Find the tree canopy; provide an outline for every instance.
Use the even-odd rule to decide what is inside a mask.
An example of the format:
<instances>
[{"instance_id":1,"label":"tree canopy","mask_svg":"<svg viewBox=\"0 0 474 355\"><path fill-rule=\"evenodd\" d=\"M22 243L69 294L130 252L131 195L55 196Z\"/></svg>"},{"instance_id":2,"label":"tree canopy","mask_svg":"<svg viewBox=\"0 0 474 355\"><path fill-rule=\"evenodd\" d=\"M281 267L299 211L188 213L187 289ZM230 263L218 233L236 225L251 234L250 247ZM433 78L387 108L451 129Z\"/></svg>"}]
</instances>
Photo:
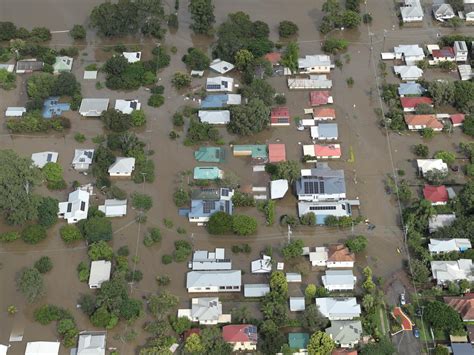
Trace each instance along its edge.
<instances>
[{"instance_id":1,"label":"tree canopy","mask_svg":"<svg viewBox=\"0 0 474 355\"><path fill-rule=\"evenodd\" d=\"M330 353L335 347L334 342L329 335L322 331L318 331L313 333L309 340L308 347L308 353L314 355L325 355Z\"/></svg>"},{"instance_id":2,"label":"tree canopy","mask_svg":"<svg viewBox=\"0 0 474 355\"><path fill-rule=\"evenodd\" d=\"M207 70L210 64L210 60L206 53L202 50L198 48L189 48L186 55L184 55L182 59L185 64L192 70Z\"/></svg>"},{"instance_id":3,"label":"tree canopy","mask_svg":"<svg viewBox=\"0 0 474 355\"><path fill-rule=\"evenodd\" d=\"M212 34L213 28L215 21L214 10L214 6L211 0L191 0L189 4L189 8L191 15L192 23L190 27L195 33L208 35Z\"/></svg>"},{"instance_id":4,"label":"tree canopy","mask_svg":"<svg viewBox=\"0 0 474 355\"><path fill-rule=\"evenodd\" d=\"M432 301L427 304L424 311L424 318L436 329L445 330L451 333L458 331L463 329L463 324L458 312L453 309L453 308L442 302L436 301Z\"/></svg>"},{"instance_id":5,"label":"tree canopy","mask_svg":"<svg viewBox=\"0 0 474 355\"><path fill-rule=\"evenodd\" d=\"M292 73L296 73L298 70L298 66L299 48L298 44L295 42L290 42L287 46L283 55L282 56L281 63L286 67L290 69Z\"/></svg>"},{"instance_id":6,"label":"tree canopy","mask_svg":"<svg viewBox=\"0 0 474 355\"><path fill-rule=\"evenodd\" d=\"M28 303L34 303L43 295L44 291L43 279L41 273L35 268L24 268L19 274L16 281L18 290L24 295Z\"/></svg>"},{"instance_id":7,"label":"tree canopy","mask_svg":"<svg viewBox=\"0 0 474 355\"><path fill-rule=\"evenodd\" d=\"M269 123L270 110L261 99L256 98L251 100L245 105L236 105L231 107L231 119L228 125L228 129L233 133L243 136L251 135L259 132L266 128Z\"/></svg>"}]
</instances>

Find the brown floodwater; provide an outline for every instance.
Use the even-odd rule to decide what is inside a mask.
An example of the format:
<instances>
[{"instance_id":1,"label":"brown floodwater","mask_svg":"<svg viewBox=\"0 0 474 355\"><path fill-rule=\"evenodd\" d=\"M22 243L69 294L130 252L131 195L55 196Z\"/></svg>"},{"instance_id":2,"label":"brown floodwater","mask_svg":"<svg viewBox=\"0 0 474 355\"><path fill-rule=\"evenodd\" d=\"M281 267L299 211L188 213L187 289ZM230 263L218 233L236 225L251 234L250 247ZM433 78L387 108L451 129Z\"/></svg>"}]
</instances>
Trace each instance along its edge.
<instances>
[{"instance_id":1,"label":"brown floodwater","mask_svg":"<svg viewBox=\"0 0 474 355\"><path fill-rule=\"evenodd\" d=\"M117 185L128 192L143 191L152 196L154 203L145 226L134 223L136 212L130 209L127 217L113 220L114 237L112 243L115 250L124 245L129 246L131 254L140 257L136 267L144 273L144 279L130 288L133 296L139 298L157 292L156 275L170 275L172 282L166 289L179 297L181 306L188 306L190 298L185 289L186 263L162 265L161 256L172 253L174 240L189 239L196 249L226 247L235 267L244 270L243 282L263 282L266 277L250 275L250 261L269 245L277 249L287 241L287 230L277 225L265 226L263 215L254 209L237 209L237 213L248 213L257 216L260 225L257 236L245 238L208 236L204 228L189 224L184 217L179 217L172 199L173 190L182 183L181 172L192 170L197 164L192 156L194 148L182 146L183 136L173 142L167 135L173 129L170 118L183 105L197 105L170 87L170 78L174 72L186 69L180 59L192 45L206 49L213 39L190 34L189 27L190 18L184 1L179 11L180 26L178 31L167 35L164 45L177 47L170 66L158 74L159 83L165 86L166 103L157 109L145 105L150 93L142 88L133 92L122 92L96 88L95 81L82 81L83 68L88 64L104 62L112 53L109 48L119 43L142 50L145 59L149 57L156 41L132 37L112 41L99 38L89 29L87 41L79 44L81 52L74 65L73 71L81 82L83 97L109 97L112 105L115 99L140 99L148 118L146 128L136 132L153 152L157 178L153 184L138 185L126 180L117 181ZM401 269L403 256L396 252L402 246L398 207L392 196L386 195L384 181L392 169L385 132L380 128L373 111L379 104L372 64L370 38L364 25L358 31L336 30L331 34L350 40L349 59L341 55L344 68L334 70L331 75L343 156L340 161L330 163L331 167L346 169L348 197L361 199L360 213L376 225L376 230L368 231L364 225L356 226L353 233L366 235L370 240L366 253L358 256L356 273L369 263L376 275L386 278ZM57 339L54 325L42 326L32 320L33 310L40 304L51 303L63 306L72 311L81 330L93 330L91 324L75 306L79 294L91 292L86 284L78 281L76 267L81 260L88 260L84 244L67 246L59 239L58 229L65 223L61 222L50 230L48 238L34 247L18 242L0 246L1 261L0 276L0 343L7 343L12 329L23 330L25 342L12 343L11 354L23 354L26 341ZM302 55L320 53L321 37L317 29L322 1L299 0L297 5L287 0L241 0L237 1L215 0L217 23L223 22L229 12L242 11L251 14L252 19L265 21L270 25L272 39L278 41L277 26L281 20L291 20L299 25L298 41ZM103 133L101 122L94 119L82 119L77 113L69 112L73 127L70 131L60 134L9 136L4 124L0 128L0 149L12 149L25 157L36 151L50 150L59 151L59 161L64 168L66 181L91 182L92 178L69 169L74 149L80 147L93 147L92 138ZM23 27L45 26L58 31L69 29L74 23L87 24L87 15L100 0L51 0L39 2L28 0L2 0L0 4L0 21L10 20ZM431 29L429 19L418 28L399 28L392 0L368 0L368 7L374 18L372 48L375 54L399 44L435 42L438 30L450 34L450 29ZM42 255L51 256L55 268L45 276L46 293L42 300L33 306L25 304L23 297L15 289L14 276L21 268L30 266ZM220 129L226 142L286 143L287 159L301 160L301 145L312 142L308 131L298 132L293 123L291 127L271 128L251 138L239 139ZM403 169L416 194L420 193L410 146L423 140L416 134L390 134L391 150L395 169ZM227 159L221 166L225 173L235 175L241 185L263 186L268 179L264 173L253 173L250 159L232 157L230 146L226 145ZM302 238L309 247L341 241L351 235L351 230L319 228L299 228L293 231L293 238ZM124 323L108 333L107 346L118 348L121 354L132 354L136 346L144 343L147 335L141 329L146 317L132 325L140 334L134 342L126 343L119 339L126 331ZM285 93L292 117L301 116L308 103L308 91L288 91L284 77L269 79L277 92ZM321 270L312 270L306 260L287 266L287 271L301 271L305 277L303 285L291 286L291 295L301 295L307 282L320 284ZM0 93L0 110L4 111L7 106L21 106L26 102L25 83L27 75L18 76L18 89ZM432 152L443 149L454 150L459 142L468 139L457 130L450 134L439 134L428 143ZM142 242L144 231L154 226L162 228L163 240L157 247L145 248ZM243 301L241 296L225 295L224 311L243 305L256 312L259 305ZM296 199L291 195L277 203L277 217L287 213L296 214ZM50 45L58 48L72 44L67 33L55 33ZM230 246L247 242L253 248L250 254L231 255ZM51 192L41 186L37 192L65 200L69 191ZM452 75L433 71L428 74L430 78L456 78ZM19 314L8 317L6 310L11 303L18 307ZM85 143L77 143L73 137L77 131L88 137ZM174 229L166 229L163 224L164 217L174 222ZM176 231L177 227L186 228L187 234L181 237ZM204 83L204 79L195 79L192 86L197 88ZM350 148L354 152L355 162L348 162ZM348 89L346 81L351 76L355 85ZM94 202L102 201L104 197L97 191ZM451 177L462 183L463 177L459 174ZM399 82L389 73L388 82ZM1 224L0 231L12 229ZM99 74L98 81L104 82L103 74ZM62 348L61 354L69 353Z\"/></svg>"}]
</instances>

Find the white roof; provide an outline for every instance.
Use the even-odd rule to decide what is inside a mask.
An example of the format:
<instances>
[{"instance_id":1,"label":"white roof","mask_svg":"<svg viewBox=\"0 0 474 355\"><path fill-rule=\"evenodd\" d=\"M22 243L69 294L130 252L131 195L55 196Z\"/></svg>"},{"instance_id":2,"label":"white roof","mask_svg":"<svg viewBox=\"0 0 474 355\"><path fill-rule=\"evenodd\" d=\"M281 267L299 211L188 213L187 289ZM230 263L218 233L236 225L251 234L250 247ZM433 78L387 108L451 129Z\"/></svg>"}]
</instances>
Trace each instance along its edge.
<instances>
[{"instance_id":1,"label":"white roof","mask_svg":"<svg viewBox=\"0 0 474 355\"><path fill-rule=\"evenodd\" d=\"M110 175L119 174L123 174L132 173L135 167L135 158L131 157L117 157L115 162L109 167L108 172Z\"/></svg>"},{"instance_id":2,"label":"white roof","mask_svg":"<svg viewBox=\"0 0 474 355\"><path fill-rule=\"evenodd\" d=\"M217 321L222 313L222 304L216 296L215 298L192 298L191 316L193 320L196 319L200 321Z\"/></svg>"},{"instance_id":3,"label":"white roof","mask_svg":"<svg viewBox=\"0 0 474 355\"><path fill-rule=\"evenodd\" d=\"M132 63L140 61L141 57L141 52L123 52L122 55L126 58L129 63Z\"/></svg>"},{"instance_id":4,"label":"white roof","mask_svg":"<svg viewBox=\"0 0 474 355\"><path fill-rule=\"evenodd\" d=\"M467 239L457 238L445 240L435 239L430 239L430 242L428 246L430 252L433 253L447 252L464 250L471 249L471 242Z\"/></svg>"},{"instance_id":5,"label":"white roof","mask_svg":"<svg viewBox=\"0 0 474 355\"><path fill-rule=\"evenodd\" d=\"M53 65L55 72L63 70L69 70L69 72L72 68L73 62L74 59L72 57L64 56L57 56Z\"/></svg>"},{"instance_id":6,"label":"white roof","mask_svg":"<svg viewBox=\"0 0 474 355\"><path fill-rule=\"evenodd\" d=\"M28 342L26 347L25 354L26 355L55 355L59 354L60 342L35 341L37 342Z\"/></svg>"},{"instance_id":7,"label":"white roof","mask_svg":"<svg viewBox=\"0 0 474 355\"><path fill-rule=\"evenodd\" d=\"M280 180L275 180L271 181L270 185L271 195L271 199L279 199L284 197L289 188L288 181L284 179L278 179Z\"/></svg>"},{"instance_id":8,"label":"white roof","mask_svg":"<svg viewBox=\"0 0 474 355\"><path fill-rule=\"evenodd\" d=\"M9 72L13 72L14 70L15 65L13 64L8 64L0 63L0 69L8 70L6 71Z\"/></svg>"},{"instance_id":9,"label":"white roof","mask_svg":"<svg viewBox=\"0 0 474 355\"><path fill-rule=\"evenodd\" d=\"M290 311L294 311L292 312L299 311L304 311L305 309L305 298L303 297L290 297L289 303L290 305Z\"/></svg>"},{"instance_id":10,"label":"white roof","mask_svg":"<svg viewBox=\"0 0 474 355\"><path fill-rule=\"evenodd\" d=\"M72 164L92 164L94 152L94 149L75 149L75 152Z\"/></svg>"},{"instance_id":11,"label":"white roof","mask_svg":"<svg viewBox=\"0 0 474 355\"><path fill-rule=\"evenodd\" d=\"M0 345L0 355L6 355L8 350L8 346L1 344Z\"/></svg>"},{"instance_id":12,"label":"white roof","mask_svg":"<svg viewBox=\"0 0 474 355\"><path fill-rule=\"evenodd\" d=\"M97 76L98 71L89 71L85 70L84 73L83 79L86 80L94 80L98 77Z\"/></svg>"},{"instance_id":13,"label":"white roof","mask_svg":"<svg viewBox=\"0 0 474 355\"><path fill-rule=\"evenodd\" d=\"M355 297L327 297L325 298L316 298L316 304L319 308L319 311L326 317L330 319L336 318L343 319L351 319L360 316L361 312L361 308L357 301Z\"/></svg>"},{"instance_id":14,"label":"white roof","mask_svg":"<svg viewBox=\"0 0 474 355\"><path fill-rule=\"evenodd\" d=\"M227 94L227 104L230 105L240 105L241 103L241 95L239 94Z\"/></svg>"},{"instance_id":15,"label":"white roof","mask_svg":"<svg viewBox=\"0 0 474 355\"><path fill-rule=\"evenodd\" d=\"M326 262L328 259L328 248L324 247L316 247L314 252L310 252L309 254L309 258L311 262L322 263Z\"/></svg>"},{"instance_id":16,"label":"white roof","mask_svg":"<svg viewBox=\"0 0 474 355\"><path fill-rule=\"evenodd\" d=\"M232 92L233 88L233 78L221 76L216 77L206 78L206 90L209 91L223 91Z\"/></svg>"},{"instance_id":17,"label":"white roof","mask_svg":"<svg viewBox=\"0 0 474 355\"><path fill-rule=\"evenodd\" d=\"M97 117L100 116L102 112L107 110L109 103L109 99L107 98L86 98L82 100L79 110L79 114L93 117Z\"/></svg>"},{"instance_id":18,"label":"white roof","mask_svg":"<svg viewBox=\"0 0 474 355\"><path fill-rule=\"evenodd\" d=\"M115 109L125 114L130 114L135 110L140 110L141 108L141 103L137 100L131 100L118 99L115 103Z\"/></svg>"},{"instance_id":19,"label":"white roof","mask_svg":"<svg viewBox=\"0 0 474 355\"><path fill-rule=\"evenodd\" d=\"M406 79L420 78L423 74L423 70L417 67L418 66L409 65L407 66L394 66L394 71L395 73L400 75L402 79L408 78Z\"/></svg>"},{"instance_id":20,"label":"white roof","mask_svg":"<svg viewBox=\"0 0 474 355\"><path fill-rule=\"evenodd\" d=\"M31 159L33 160L33 164L39 168L43 168L47 163L51 162L56 163L58 158L58 153L56 152L44 151L46 152L42 152L34 153L32 154Z\"/></svg>"},{"instance_id":21,"label":"white roof","mask_svg":"<svg viewBox=\"0 0 474 355\"><path fill-rule=\"evenodd\" d=\"M79 335L78 346L76 355L105 355L106 345L106 337L105 333L101 332L88 332Z\"/></svg>"},{"instance_id":22,"label":"white roof","mask_svg":"<svg viewBox=\"0 0 474 355\"><path fill-rule=\"evenodd\" d=\"M5 114L6 117L20 117L26 112L26 108L24 107L7 107Z\"/></svg>"},{"instance_id":23,"label":"white roof","mask_svg":"<svg viewBox=\"0 0 474 355\"><path fill-rule=\"evenodd\" d=\"M431 266L433 278L437 280L439 285L447 281L456 281L460 280L465 279L469 281L474 281L474 276L472 276L472 260L468 259L461 259L457 261L431 261Z\"/></svg>"},{"instance_id":24,"label":"white roof","mask_svg":"<svg viewBox=\"0 0 474 355\"><path fill-rule=\"evenodd\" d=\"M244 284L244 297L262 297L266 295L266 294L270 292L270 289L269 284Z\"/></svg>"},{"instance_id":25,"label":"white roof","mask_svg":"<svg viewBox=\"0 0 474 355\"><path fill-rule=\"evenodd\" d=\"M77 222L78 221L87 218L88 209L89 205L89 192L79 189L70 193L67 202L59 202L59 214L64 215L64 219L67 219L69 223Z\"/></svg>"},{"instance_id":26,"label":"white roof","mask_svg":"<svg viewBox=\"0 0 474 355\"><path fill-rule=\"evenodd\" d=\"M210 67L213 70L221 74L224 74L234 69L234 65L233 64L223 60L220 59L216 59L211 62Z\"/></svg>"},{"instance_id":27,"label":"white roof","mask_svg":"<svg viewBox=\"0 0 474 355\"><path fill-rule=\"evenodd\" d=\"M344 288L354 288L355 283L356 281L352 270L326 270L326 274L322 276L322 282L325 287L332 286L344 286Z\"/></svg>"},{"instance_id":28,"label":"white roof","mask_svg":"<svg viewBox=\"0 0 474 355\"><path fill-rule=\"evenodd\" d=\"M187 273L187 288L202 287L241 286L241 270L217 270L215 271L191 271Z\"/></svg>"},{"instance_id":29,"label":"white roof","mask_svg":"<svg viewBox=\"0 0 474 355\"><path fill-rule=\"evenodd\" d=\"M271 256L263 255L262 258L251 262L251 272L254 273L270 273L272 270Z\"/></svg>"},{"instance_id":30,"label":"white roof","mask_svg":"<svg viewBox=\"0 0 474 355\"><path fill-rule=\"evenodd\" d=\"M191 70L191 76L195 76L202 77L204 75L204 71L195 70Z\"/></svg>"},{"instance_id":31,"label":"white roof","mask_svg":"<svg viewBox=\"0 0 474 355\"><path fill-rule=\"evenodd\" d=\"M98 208L101 212L105 213L106 217L118 217L125 216L127 213L127 200L110 199L106 199L104 205L100 205Z\"/></svg>"},{"instance_id":32,"label":"white roof","mask_svg":"<svg viewBox=\"0 0 474 355\"><path fill-rule=\"evenodd\" d=\"M286 278L287 282L293 282L297 283L302 282L302 275L299 273L286 273Z\"/></svg>"},{"instance_id":33,"label":"white roof","mask_svg":"<svg viewBox=\"0 0 474 355\"><path fill-rule=\"evenodd\" d=\"M429 222L429 230L431 233L439 229L440 228L451 225L456 219L456 215L454 213L452 214L444 214L434 215L430 217Z\"/></svg>"},{"instance_id":34,"label":"white roof","mask_svg":"<svg viewBox=\"0 0 474 355\"><path fill-rule=\"evenodd\" d=\"M417 159L417 163L419 171L423 174L421 175L423 175L430 171L434 170L438 170L447 172L448 171L448 167L446 163L444 163L442 159Z\"/></svg>"},{"instance_id":35,"label":"white roof","mask_svg":"<svg viewBox=\"0 0 474 355\"><path fill-rule=\"evenodd\" d=\"M321 66L331 66L331 61L330 56L326 55L322 55L320 54L318 55L307 55L303 58L298 58L298 67L301 69L314 67Z\"/></svg>"},{"instance_id":36,"label":"white roof","mask_svg":"<svg viewBox=\"0 0 474 355\"><path fill-rule=\"evenodd\" d=\"M414 56L418 57L419 56L425 56L424 53L423 49L417 44L412 44L414 45L400 45L396 47L394 47L394 52L398 54L402 54L406 57Z\"/></svg>"},{"instance_id":37,"label":"white roof","mask_svg":"<svg viewBox=\"0 0 474 355\"><path fill-rule=\"evenodd\" d=\"M201 122L205 122L211 124L226 124L230 122L230 111L226 110L222 110L208 111L199 110L198 115Z\"/></svg>"},{"instance_id":38,"label":"white roof","mask_svg":"<svg viewBox=\"0 0 474 355\"><path fill-rule=\"evenodd\" d=\"M92 261L91 263L89 281L89 286L92 288L100 288L101 284L106 281L110 280L111 266L111 261L99 260L97 261Z\"/></svg>"}]
</instances>

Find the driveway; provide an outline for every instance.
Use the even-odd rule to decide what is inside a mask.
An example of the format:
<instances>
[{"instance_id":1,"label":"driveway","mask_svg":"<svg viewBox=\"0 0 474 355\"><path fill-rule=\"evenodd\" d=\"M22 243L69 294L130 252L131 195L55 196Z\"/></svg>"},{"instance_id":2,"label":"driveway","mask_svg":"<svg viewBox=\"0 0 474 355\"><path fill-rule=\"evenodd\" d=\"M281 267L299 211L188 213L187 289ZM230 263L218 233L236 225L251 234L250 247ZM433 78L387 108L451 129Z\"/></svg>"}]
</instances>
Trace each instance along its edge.
<instances>
[{"instance_id":1,"label":"driveway","mask_svg":"<svg viewBox=\"0 0 474 355\"><path fill-rule=\"evenodd\" d=\"M411 331L403 331L392 337L392 341L396 348L398 354L421 354L421 347L420 342L416 339Z\"/></svg>"}]
</instances>

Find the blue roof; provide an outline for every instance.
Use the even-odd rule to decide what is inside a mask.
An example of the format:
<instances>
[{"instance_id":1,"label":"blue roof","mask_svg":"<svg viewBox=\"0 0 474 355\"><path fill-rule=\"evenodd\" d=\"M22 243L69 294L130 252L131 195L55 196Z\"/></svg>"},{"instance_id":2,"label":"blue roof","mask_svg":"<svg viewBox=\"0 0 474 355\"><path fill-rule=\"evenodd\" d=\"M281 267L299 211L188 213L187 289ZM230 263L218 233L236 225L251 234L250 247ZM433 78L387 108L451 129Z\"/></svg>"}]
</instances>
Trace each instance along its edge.
<instances>
[{"instance_id":1,"label":"blue roof","mask_svg":"<svg viewBox=\"0 0 474 355\"><path fill-rule=\"evenodd\" d=\"M201 108L219 108L223 107L227 104L228 98L227 94L218 94L214 95L209 95L204 98L201 102Z\"/></svg>"},{"instance_id":2,"label":"blue roof","mask_svg":"<svg viewBox=\"0 0 474 355\"><path fill-rule=\"evenodd\" d=\"M419 83L409 82L407 83L402 83L399 85L398 92L399 95L421 95L426 91Z\"/></svg>"},{"instance_id":3,"label":"blue roof","mask_svg":"<svg viewBox=\"0 0 474 355\"><path fill-rule=\"evenodd\" d=\"M195 159L200 162L205 162L218 163L223 161L224 159L224 149L219 147L200 147L199 150L195 151L194 154Z\"/></svg>"},{"instance_id":4,"label":"blue roof","mask_svg":"<svg viewBox=\"0 0 474 355\"><path fill-rule=\"evenodd\" d=\"M209 217L213 214L220 211L225 212L232 215L233 209L233 205L231 200L211 200L213 201L205 200L191 200L191 209L189 213L189 217Z\"/></svg>"},{"instance_id":5,"label":"blue roof","mask_svg":"<svg viewBox=\"0 0 474 355\"><path fill-rule=\"evenodd\" d=\"M68 103L59 103L59 97L49 97L44 101L42 114L43 118L51 118L55 116L61 116L63 111L69 111L70 109L70 104Z\"/></svg>"},{"instance_id":6,"label":"blue roof","mask_svg":"<svg viewBox=\"0 0 474 355\"><path fill-rule=\"evenodd\" d=\"M194 170L194 179L204 179L213 180L217 179L222 178L222 171L217 167L195 167Z\"/></svg>"}]
</instances>

